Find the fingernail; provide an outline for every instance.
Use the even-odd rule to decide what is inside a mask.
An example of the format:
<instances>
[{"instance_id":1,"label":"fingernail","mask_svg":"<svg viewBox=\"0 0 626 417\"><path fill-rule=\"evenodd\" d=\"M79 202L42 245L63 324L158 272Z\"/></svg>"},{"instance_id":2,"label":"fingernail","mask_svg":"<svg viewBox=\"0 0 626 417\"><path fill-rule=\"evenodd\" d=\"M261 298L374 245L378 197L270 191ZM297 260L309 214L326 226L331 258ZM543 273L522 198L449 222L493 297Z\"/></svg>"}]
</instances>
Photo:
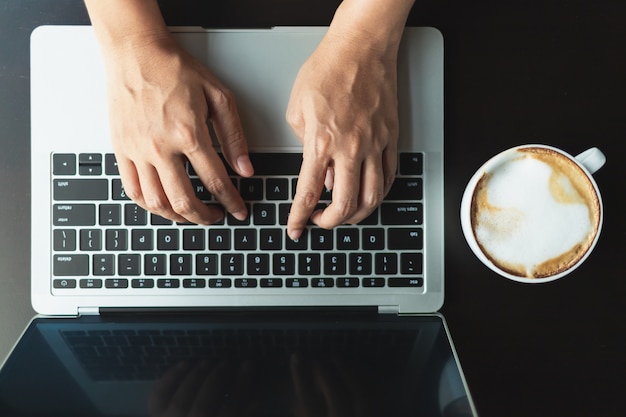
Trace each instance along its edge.
<instances>
[{"instance_id":1,"label":"fingernail","mask_svg":"<svg viewBox=\"0 0 626 417\"><path fill-rule=\"evenodd\" d=\"M302 230L292 230L289 234L290 239L295 240L299 239L300 238L302 234Z\"/></svg>"},{"instance_id":2,"label":"fingernail","mask_svg":"<svg viewBox=\"0 0 626 417\"><path fill-rule=\"evenodd\" d=\"M237 220L241 221L245 220L247 216L247 212L245 211L238 211L240 212L232 213L232 214Z\"/></svg>"},{"instance_id":3,"label":"fingernail","mask_svg":"<svg viewBox=\"0 0 626 417\"><path fill-rule=\"evenodd\" d=\"M242 175L248 175L248 176L253 174L253 168L250 160L248 156L246 155L242 155L237 159L237 163L238 169Z\"/></svg>"}]
</instances>

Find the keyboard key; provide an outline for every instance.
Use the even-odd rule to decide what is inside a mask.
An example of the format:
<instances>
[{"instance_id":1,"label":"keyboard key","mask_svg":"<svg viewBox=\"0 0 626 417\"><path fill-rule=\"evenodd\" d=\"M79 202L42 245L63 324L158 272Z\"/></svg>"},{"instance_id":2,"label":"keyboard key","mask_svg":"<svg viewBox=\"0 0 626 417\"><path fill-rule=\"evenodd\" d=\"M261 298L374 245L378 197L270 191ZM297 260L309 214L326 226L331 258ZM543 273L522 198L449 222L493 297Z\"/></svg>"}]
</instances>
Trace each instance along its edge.
<instances>
[{"instance_id":1,"label":"keyboard key","mask_svg":"<svg viewBox=\"0 0 626 417\"><path fill-rule=\"evenodd\" d=\"M282 200L288 200L289 196L289 183L287 179L283 178L268 178L266 181L266 199L271 201Z\"/></svg>"},{"instance_id":2,"label":"keyboard key","mask_svg":"<svg viewBox=\"0 0 626 417\"><path fill-rule=\"evenodd\" d=\"M102 230L98 229L84 229L80 231L80 251L100 251L102 248Z\"/></svg>"},{"instance_id":3,"label":"keyboard key","mask_svg":"<svg viewBox=\"0 0 626 417\"><path fill-rule=\"evenodd\" d=\"M253 275L269 275L269 254L247 254L247 270L248 274Z\"/></svg>"},{"instance_id":4,"label":"keyboard key","mask_svg":"<svg viewBox=\"0 0 626 417\"><path fill-rule=\"evenodd\" d=\"M196 275L218 275L218 265L217 255L213 254L197 254L196 257Z\"/></svg>"},{"instance_id":5,"label":"keyboard key","mask_svg":"<svg viewBox=\"0 0 626 417\"><path fill-rule=\"evenodd\" d=\"M395 275L398 270L397 258L397 254L393 253L377 253L375 256L375 273L379 275Z\"/></svg>"},{"instance_id":6,"label":"keyboard key","mask_svg":"<svg viewBox=\"0 0 626 417\"><path fill-rule=\"evenodd\" d=\"M128 288L128 280L126 279L110 278L112 279L106 279L105 282L105 287L109 289L121 289Z\"/></svg>"},{"instance_id":7,"label":"keyboard key","mask_svg":"<svg viewBox=\"0 0 626 417\"><path fill-rule=\"evenodd\" d=\"M388 249L395 250L401 250L405 249L420 250L423 248L423 237L421 228L389 228L387 233L388 245Z\"/></svg>"},{"instance_id":8,"label":"keyboard key","mask_svg":"<svg viewBox=\"0 0 626 417\"><path fill-rule=\"evenodd\" d=\"M189 254L171 254L170 257L170 275L191 275L192 271L192 256Z\"/></svg>"},{"instance_id":9,"label":"keyboard key","mask_svg":"<svg viewBox=\"0 0 626 417\"><path fill-rule=\"evenodd\" d=\"M114 255L108 254L104 254L100 255L93 255L93 275L98 276L111 276L115 274L115 259Z\"/></svg>"},{"instance_id":10,"label":"keyboard key","mask_svg":"<svg viewBox=\"0 0 626 417\"><path fill-rule=\"evenodd\" d=\"M400 153L399 158L399 171L401 175L422 175L423 169L423 153Z\"/></svg>"},{"instance_id":11,"label":"keyboard key","mask_svg":"<svg viewBox=\"0 0 626 417\"><path fill-rule=\"evenodd\" d=\"M344 288L352 288L359 287L359 279L354 277L341 277L343 278L338 278L336 279L336 283L337 287Z\"/></svg>"},{"instance_id":12,"label":"keyboard key","mask_svg":"<svg viewBox=\"0 0 626 417\"><path fill-rule=\"evenodd\" d=\"M204 250L205 246L205 233L203 229L184 229L183 232L183 248L185 251L196 250Z\"/></svg>"},{"instance_id":13,"label":"keyboard key","mask_svg":"<svg viewBox=\"0 0 626 417\"><path fill-rule=\"evenodd\" d=\"M190 278L188 279L184 279L183 282L183 287L186 288L205 288L206 286L206 279Z\"/></svg>"},{"instance_id":14,"label":"keyboard key","mask_svg":"<svg viewBox=\"0 0 626 417\"><path fill-rule=\"evenodd\" d=\"M385 225L421 225L423 221L423 211L421 203L384 203L380 206L381 214L381 223Z\"/></svg>"},{"instance_id":15,"label":"keyboard key","mask_svg":"<svg viewBox=\"0 0 626 417\"><path fill-rule=\"evenodd\" d=\"M99 201L108 199L108 181L105 179L53 179L53 192L54 200L59 201L89 201L94 200Z\"/></svg>"},{"instance_id":16,"label":"keyboard key","mask_svg":"<svg viewBox=\"0 0 626 417\"><path fill-rule=\"evenodd\" d=\"M260 281L260 286L263 288L281 288L283 285L283 280L279 278L262 278Z\"/></svg>"},{"instance_id":17,"label":"keyboard key","mask_svg":"<svg viewBox=\"0 0 626 417\"><path fill-rule=\"evenodd\" d=\"M352 253L349 255L349 259L350 267L349 265L350 274L355 275L367 275L371 274L372 270L372 261L370 253Z\"/></svg>"},{"instance_id":18,"label":"keyboard key","mask_svg":"<svg viewBox=\"0 0 626 417\"><path fill-rule=\"evenodd\" d=\"M385 246L385 234L383 228L363 228L362 231L362 239L361 246L363 250L383 250Z\"/></svg>"},{"instance_id":19,"label":"keyboard key","mask_svg":"<svg viewBox=\"0 0 626 417\"><path fill-rule=\"evenodd\" d=\"M53 233L53 247L55 251L72 251L76 250L76 230L72 229L56 229Z\"/></svg>"},{"instance_id":20,"label":"keyboard key","mask_svg":"<svg viewBox=\"0 0 626 417\"><path fill-rule=\"evenodd\" d=\"M342 275L346 273L346 253L335 253L331 254L327 252L324 256L324 274L333 276Z\"/></svg>"},{"instance_id":21,"label":"keyboard key","mask_svg":"<svg viewBox=\"0 0 626 417\"><path fill-rule=\"evenodd\" d=\"M230 229L209 229L209 250L231 250L230 236Z\"/></svg>"},{"instance_id":22,"label":"keyboard key","mask_svg":"<svg viewBox=\"0 0 626 417\"><path fill-rule=\"evenodd\" d=\"M153 250L153 230L149 229L135 229L131 231L132 239L132 249L138 251L149 250Z\"/></svg>"},{"instance_id":23,"label":"keyboard key","mask_svg":"<svg viewBox=\"0 0 626 417\"><path fill-rule=\"evenodd\" d=\"M172 225L173 221L156 214L150 213L150 224L159 226L160 225Z\"/></svg>"},{"instance_id":24,"label":"keyboard key","mask_svg":"<svg viewBox=\"0 0 626 417\"><path fill-rule=\"evenodd\" d=\"M253 221L255 225L276 225L276 206L273 204L254 204L253 209Z\"/></svg>"},{"instance_id":25,"label":"keyboard key","mask_svg":"<svg viewBox=\"0 0 626 417\"><path fill-rule=\"evenodd\" d=\"M423 253L402 253L400 256L401 261L400 264L401 268L400 272L404 275L408 274L411 275L421 275L423 272Z\"/></svg>"},{"instance_id":26,"label":"keyboard key","mask_svg":"<svg viewBox=\"0 0 626 417\"><path fill-rule=\"evenodd\" d=\"M321 271L320 254L316 253L309 253L305 254L298 254L298 271L300 275L319 275Z\"/></svg>"},{"instance_id":27,"label":"keyboard key","mask_svg":"<svg viewBox=\"0 0 626 417\"><path fill-rule=\"evenodd\" d=\"M136 204L130 203L124 206L124 219L125 225L132 226L142 226L147 224L147 211Z\"/></svg>"},{"instance_id":28,"label":"keyboard key","mask_svg":"<svg viewBox=\"0 0 626 417\"><path fill-rule=\"evenodd\" d=\"M95 204L55 204L53 207L53 224L56 226L94 226L96 223L96 208Z\"/></svg>"},{"instance_id":29,"label":"keyboard key","mask_svg":"<svg viewBox=\"0 0 626 417\"><path fill-rule=\"evenodd\" d=\"M342 250L355 250L359 248L359 229L355 228L338 228L336 234L337 245L337 249Z\"/></svg>"},{"instance_id":30,"label":"keyboard key","mask_svg":"<svg viewBox=\"0 0 626 417\"><path fill-rule=\"evenodd\" d=\"M105 154L105 174L108 175L114 176L119 175L119 171L118 166L115 155L113 154L109 153Z\"/></svg>"},{"instance_id":31,"label":"keyboard key","mask_svg":"<svg viewBox=\"0 0 626 417\"><path fill-rule=\"evenodd\" d=\"M211 278L213 279L209 279L209 287L212 288L229 288L233 285L231 279L225 278Z\"/></svg>"},{"instance_id":32,"label":"keyboard key","mask_svg":"<svg viewBox=\"0 0 626 417\"><path fill-rule=\"evenodd\" d=\"M422 178L415 178L397 177L394 182L389 192L385 198L386 201L401 200L401 201L412 200L422 200L423 197Z\"/></svg>"},{"instance_id":33,"label":"keyboard key","mask_svg":"<svg viewBox=\"0 0 626 417\"><path fill-rule=\"evenodd\" d=\"M74 279L57 279L53 280L53 287L56 289L71 289L76 288L76 280Z\"/></svg>"},{"instance_id":34,"label":"keyboard key","mask_svg":"<svg viewBox=\"0 0 626 417\"><path fill-rule=\"evenodd\" d=\"M164 279L158 279L157 282L157 287L160 288L179 288L180 286L180 282L178 279L166 278Z\"/></svg>"},{"instance_id":35,"label":"keyboard key","mask_svg":"<svg viewBox=\"0 0 626 417\"><path fill-rule=\"evenodd\" d=\"M201 180L197 178L192 178L191 181L195 194L197 198L203 201L210 201L212 198L212 196L208 190L204 185Z\"/></svg>"},{"instance_id":36,"label":"keyboard key","mask_svg":"<svg viewBox=\"0 0 626 417\"><path fill-rule=\"evenodd\" d=\"M283 233L282 229L260 229L260 250L278 250L282 249L282 239Z\"/></svg>"},{"instance_id":37,"label":"keyboard key","mask_svg":"<svg viewBox=\"0 0 626 417\"><path fill-rule=\"evenodd\" d=\"M94 289L102 288L103 284L101 279L94 279L88 278L90 279L83 279L79 280L79 286L80 288L89 289L93 288Z\"/></svg>"},{"instance_id":38,"label":"keyboard key","mask_svg":"<svg viewBox=\"0 0 626 417\"><path fill-rule=\"evenodd\" d=\"M179 246L179 231L176 229L158 229L157 232L157 250L169 251L178 250Z\"/></svg>"},{"instance_id":39,"label":"keyboard key","mask_svg":"<svg viewBox=\"0 0 626 417\"><path fill-rule=\"evenodd\" d=\"M101 204L99 207L99 224L102 226L117 226L121 225L121 206L118 204Z\"/></svg>"},{"instance_id":40,"label":"keyboard key","mask_svg":"<svg viewBox=\"0 0 626 417\"><path fill-rule=\"evenodd\" d=\"M286 249L291 251L292 250L308 250L308 229L303 229L300 239L293 240L287 235L286 229L284 232L286 245Z\"/></svg>"},{"instance_id":41,"label":"keyboard key","mask_svg":"<svg viewBox=\"0 0 626 417\"><path fill-rule=\"evenodd\" d=\"M273 274L278 275L291 275L295 274L295 256L292 254L273 254Z\"/></svg>"},{"instance_id":42,"label":"keyboard key","mask_svg":"<svg viewBox=\"0 0 626 417\"><path fill-rule=\"evenodd\" d=\"M329 230L318 228L312 228L311 231L311 248L314 250L332 250L334 245L333 238L334 240L333 230Z\"/></svg>"},{"instance_id":43,"label":"keyboard key","mask_svg":"<svg viewBox=\"0 0 626 417\"><path fill-rule=\"evenodd\" d=\"M234 245L236 250L255 250L257 247L257 235L256 229L235 229L234 234Z\"/></svg>"},{"instance_id":44,"label":"keyboard key","mask_svg":"<svg viewBox=\"0 0 626 417\"><path fill-rule=\"evenodd\" d=\"M251 153L250 156L251 162L255 169L255 175L260 176L291 176L298 175L299 173L302 162L302 153Z\"/></svg>"},{"instance_id":45,"label":"keyboard key","mask_svg":"<svg viewBox=\"0 0 626 417\"><path fill-rule=\"evenodd\" d=\"M304 288L308 287L308 279L304 278L287 278L286 281L286 287L291 288Z\"/></svg>"},{"instance_id":46,"label":"keyboard key","mask_svg":"<svg viewBox=\"0 0 626 417\"><path fill-rule=\"evenodd\" d=\"M54 276L61 277L84 276L89 275L89 255L54 255L53 260L53 265L52 269Z\"/></svg>"},{"instance_id":47,"label":"keyboard key","mask_svg":"<svg viewBox=\"0 0 626 417\"><path fill-rule=\"evenodd\" d=\"M120 179L114 179L111 181L112 185L112 199L115 200L130 200L128 196L126 195L124 190L123 185Z\"/></svg>"},{"instance_id":48,"label":"keyboard key","mask_svg":"<svg viewBox=\"0 0 626 417\"><path fill-rule=\"evenodd\" d=\"M375 287L384 287L385 283L385 279L380 277L365 277L367 278L362 278L362 286L370 288Z\"/></svg>"},{"instance_id":49,"label":"keyboard key","mask_svg":"<svg viewBox=\"0 0 626 417\"><path fill-rule=\"evenodd\" d=\"M239 190L242 198L246 201L258 201L263 200L264 197L263 180L259 178L242 178L240 182L240 188Z\"/></svg>"},{"instance_id":50,"label":"keyboard key","mask_svg":"<svg viewBox=\"0 0 626 417\"><path fill-rule=\"evenodd\" d=\"M111 251L118 251L127 250L128 235L128 231L125 229L106 229L105 244L106 250Z\"/></svg>"},{"instance_id":51,"label":"keyboard key","mask_svg":"<svg viewBox=\"0 0 626 417\"><path fill-rule=\"evenodd\" d=\"M313 278L311 281L311 286L317 288L330 288L334 287L334 280L331 278L323 277L325 278Z\"/></svg>"},{"instance_id":52,"label":"keyboard key","mask_svg":"<svg viewBox=\"0 0 626 417\"><path fill-rule=\"evenodd\" d=\"M140 255L136 254L125 254L118 256L118 274L125 276L135 276L140 275L141 271L141 260Z\"/></svg>"},{"instance_id":53,"label":"keyboard key","mask_svg":"<svg viewBox=\"0 0 626 417\"><path fill-rule=\"evenodd\" d=\"M243 254L221 254L221 275L242 275L243 273L244 262L243 261Z\"/></svg>"},{"instance_id":54,"label":"keyboard key","mask_svg":"<svg viewBox=\"0 0 626 417\"><path fill-rule=\"evenodd\" d=\"M388 278L388 287L423 287L423 278L417 278L419 277L411 278L398 278L394 277L392 278Z\"/></svg>"},{"instance_id":55,"label":"keyboard key","mask_svg":"<svg viewBox=\"0 0 626 417\"><path fill-rule=\"evenodd\" d=\"M152 279L147 279L141 278L139 279L133 279L131 280L131 284L132 288L154 288L154 280Z\"/></svg>"},{"instance_id":56,"label":"keyboard key","mask_svg":"<svg viewBox=\"0 0 626 417\"><path fill-rule=\"evenodd\" d=\"M76 175L76 154L53 154L53 175Z\"/></svg>"},{"instance_id":57,"label":"keyboard key","mask_svg":"<svg viewBox=\"0 0 626 417\"><path fill-rule=\"evenodd\" d=\"M144 257L144 273L147 275L166 275L166 258L164 254L146 254Z\"/></svg>"},{"instance_id":58,"label":"keyboard key","mask_svg":"<svg viewBox=\"0 0 626 417\"><path fill-rule=\"evenodd\" d=\"M238 288L256 288L258 284L258 283L256 279L246 278L237 278L239 279L235 279L235 287Z\"/></svg>"}]
</instances>

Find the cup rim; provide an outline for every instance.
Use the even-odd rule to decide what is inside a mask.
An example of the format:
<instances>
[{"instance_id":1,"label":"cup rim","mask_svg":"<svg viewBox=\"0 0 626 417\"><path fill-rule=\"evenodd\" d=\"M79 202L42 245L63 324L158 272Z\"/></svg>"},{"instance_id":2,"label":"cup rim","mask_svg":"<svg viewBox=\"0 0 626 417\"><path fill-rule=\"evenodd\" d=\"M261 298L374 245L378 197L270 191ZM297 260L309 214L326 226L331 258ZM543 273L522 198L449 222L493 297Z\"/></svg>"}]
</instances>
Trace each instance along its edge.
<instances>
[{"instance_id":1,"label":"cup rim","mask_svg":"<svg viewBox=\"0 0 626 417\"><path fill-rule=\"evenodd\" d=\"M506 149L492 156L477 169L468 182L464 191L461 202L461 225L464 236L469 247L481 262L499 275L513 281L524 283L544 283L554 281L568 275L578 268L588 257L595 247L599 239L603 224L604 210L602 198L596 182L593 176L585 166L577 160L574 156L563 150L549 145L539 144L526 144L524 145L519 145ZM501 159L507 154L515 152L520 149L531 148L534 147L542 148L552 150L566 157L572 161L583 170L593 187L598 200L600 210L597 230L591 244L586 251L577 262L564 271L547 277L535 278L518 276L505 271L494 264L484 253L480 248L478 244L471 225L469 210L476 186L481 177Z\"/></svg>"}]
</instances>

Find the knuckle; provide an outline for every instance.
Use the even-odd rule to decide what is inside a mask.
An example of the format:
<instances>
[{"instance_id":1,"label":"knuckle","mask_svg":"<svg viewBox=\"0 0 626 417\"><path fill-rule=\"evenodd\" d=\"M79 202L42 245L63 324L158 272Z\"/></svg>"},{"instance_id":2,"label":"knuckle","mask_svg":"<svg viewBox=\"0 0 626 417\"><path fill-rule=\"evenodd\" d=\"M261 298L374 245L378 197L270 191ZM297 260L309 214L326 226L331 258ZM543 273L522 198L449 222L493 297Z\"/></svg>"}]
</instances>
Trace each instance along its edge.
<instances>
[{"instance_id":1,"label":"knuckle","mask_svg":"<svg viewBox=\"0 0 626 417\"><path fill-rule=\"evenodd\" d=\"M164 212L168 208L169 204L165 199L159 196L155 195L151 195L147 196L144 196L144 199L146 207L150 212L157 214Z\"/></svg>"},{"instance_id":2,"label":"knuckle","mask_svg":"<svg viewBox=\"0 0 626 417\"><path fill-rule=\"evenodd\" d=\"M189 199L185 198L180 198L170 202L172 208L174 212L186 218L191 215L196 214L192 203Z\"/></svg>"},{"instance_id":3,"label":"knuckle","mask_svg":"<svg viewBox=\"0 0 626 417\"><path fill-rule=\"evenodd\" d=\"M314 193L310 191L297 191L296 195L294 200L302 206L307 209L311 209L315 207L318 202L318 196Z\"/></svg>"},{"instance_id":4,"label":"knuckle","mask_svg":"<svg viewBox=\"0 0 626 417\"><path fill-rule=\"evenodd\" d=\"M358 206L356 199L342 199L337 201L333 201L332 205L334 210L337 214L339 218L344 219L351 217L356 211Z\"/></svg>"},{"instance_id":5,"label":"knuckle","mask_svg":"<svg viewBox=\"0 0 626 417\"><path fill-rule=\"evenodd\" d=\"M377 191L375 192L369 193L364 196L363 203L363 207L368 210L370 211L374 209L382 202L384 197L382 192Z\"/></svg>"},{"instance_id":6,"label":"knuckle","mask_svg":"<svg viewBox=\"0 0 626 417\"><path fill-rule=\"evenodd\" d=\"M210 194L217 196L222 196L226 193L229 188L229 180L225 180L221 178L214 178L205 182L205 185Z\"/></svg>"}]
</instances>

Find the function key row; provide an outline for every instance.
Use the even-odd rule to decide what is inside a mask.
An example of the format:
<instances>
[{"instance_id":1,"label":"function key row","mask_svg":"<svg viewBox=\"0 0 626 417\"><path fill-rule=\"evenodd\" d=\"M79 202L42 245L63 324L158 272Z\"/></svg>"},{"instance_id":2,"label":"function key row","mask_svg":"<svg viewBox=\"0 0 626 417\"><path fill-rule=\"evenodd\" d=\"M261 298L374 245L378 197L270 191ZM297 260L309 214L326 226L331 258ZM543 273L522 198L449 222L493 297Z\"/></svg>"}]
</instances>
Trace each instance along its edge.
<instances>
[{"instance_id":1,"label":"function key row","mask_svg":"<svg viewBox=\"0 0 626 417\"><path fill-rule=\"evenodd\" d=\"M358 278L354 277L332 278L318 277L316 278L234 278L212 278L208 279L198 278L179 279L175 278L152 279L146 278L129 279L123 278L99 279L94 278L78 279L55 279L52 286L56 289L73 289L79 287L85 289L124 289L128 288L141 289L162 288L160 289L179 288L198 289L208 288L215 289L242 288L310 288L356 288L360 287L369 288L378 288L386 286L391 288L412 287L422 287L424 282L422 277L394 277L388 278L378 277Z\"/></svg>"}]
</instances>

